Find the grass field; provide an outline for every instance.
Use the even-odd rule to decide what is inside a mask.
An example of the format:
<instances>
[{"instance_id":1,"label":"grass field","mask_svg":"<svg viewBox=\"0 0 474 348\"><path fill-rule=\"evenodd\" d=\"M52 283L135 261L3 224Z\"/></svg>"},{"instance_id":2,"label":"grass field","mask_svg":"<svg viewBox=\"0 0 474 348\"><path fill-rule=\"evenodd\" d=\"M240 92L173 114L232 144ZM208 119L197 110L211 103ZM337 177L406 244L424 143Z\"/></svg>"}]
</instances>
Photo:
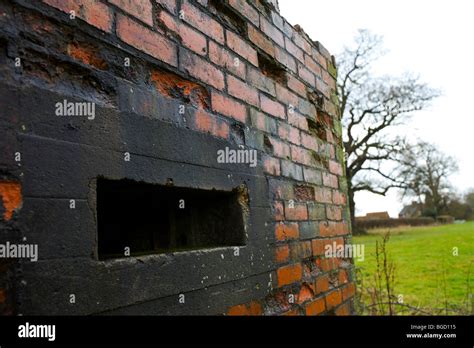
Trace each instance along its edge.
<instances>
[{"instance_id":1,"label":"grass field","mask_svg":"<svg viewBox=\"0 0 474 348\"><path fill-rule=\"evenodd\" d=\"M395 291L397 295L402 293L405 303L415 306L434 308L444 308L445 297L449 305L466 308L468 274L470 269L470 281L471 293L474 292L474 222L467 222L462 224L420 227L403 227L390 229L391 235L387 248L391 259L396 264L396 274ZM380 240L382 236L389 229L370 230L368 235L353 237L353 243L365 244L365 261L356 261L356 266L361 269L365 279L373 278L375 267L375 241ZM453 255L453 248L458 248L458 256Z\"/></svg>"}]
</instances>

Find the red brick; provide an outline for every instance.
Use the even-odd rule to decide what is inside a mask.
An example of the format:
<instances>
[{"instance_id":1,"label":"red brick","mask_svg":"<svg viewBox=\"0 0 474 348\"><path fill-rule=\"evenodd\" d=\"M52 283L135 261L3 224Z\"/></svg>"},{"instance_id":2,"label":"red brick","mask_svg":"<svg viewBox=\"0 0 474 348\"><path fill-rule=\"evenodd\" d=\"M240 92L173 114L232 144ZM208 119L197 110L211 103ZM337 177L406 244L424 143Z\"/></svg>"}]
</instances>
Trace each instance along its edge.
<instances>
[{"instance_id":1,"label":"red brick","mask_svg":"<svg viewBox=\"0 0 474 348\"><path fill-rule=\"evenodd\" d=\"M323 237L338 235L337 234L335 230L335 226L334 222L330 222L326 221L320 223L320 236Z\"/></svg>"},{"instance_id":2,"label":"red brick","mask_svg":"<svg viewBox=\"0 0 474 348\"><path fill-rule=\"evenodd\" d=\"M339 187L338 183L338 179L335 175L327 173L323 173L323 185L329 187L338 189L337 188Z\"/></svg>"},{"instance_id":3,"label":"red brick","mask_svg":"<svg viewBox=\"0 0 474 348\"><path fill-rule=\"evenodd\" d=\"M312 242L312 252L314 256L319 256L324 255L324 248L326 244L326 241L321 239L313 239Z\"/></svg>"},{"instance_id":4,"label":"red brick","mask_svg":"<svg viewBox=\"0 0 474 348\"><path fill-rule=\"evenodd\" d=\"M318 151L318 144L317 140L314 135L301 132L301 144L305 147L309 149L314 151Z\"/></svg>"},{"instance_id":5,"label":"red brick","mask_svg":"<svg viewBox=\"0 0 474 348\"><path fill-rule=\"evenodd\" d=\"M285 39L285 44L287 51L295 57L300 61L304 63L304 52L291 41L290 39L286 38Z\"/></svg>"},{"instance_id":6,"label":"red brick","mask_svg":"<svg viewBox=\"0 0 474 348\"><path fill-rule=\"evenodd\" d=\"M325 296L326 304L327 309L329 310L341 304L342 300L341 292L339 290L335 290Z\"/></svg>"},{"instance_id":7,"label":"red brick","mask_svg":"<svg viewBox=\"0 0 474 348\"><path fill-rule=\"evenodd\" d=\"M113 16L111 9L109 7L98 0L88 0L84 1L76 0L43 0L43 2L64 12L69 13L74 10L76 17L77 17L98 28L106 32L111 32L112 28Z\"/></svg>"},{"instance_id":8,"label":"red brick","mask_svg":"<svg viewBox=\"0 0 474 348\"><path fill-rule=\"evenodd\" d=\"M280 16L278 12L272 11L271 14L273 24L274 24L281 30L285 32L286 32L284 28L284 22L283 17Z\"/></svg>"},{"instance_id":9,"label":"red brick","mask_svg":"<svg viewBox=\"0 0 474 348\"><path fill-rule=\"evenodd\" d=\"M296 146L292 145L291 148L291 157L294 162L300 163L309 166L313 165L312 164L312 159L311 152L308 150L301 147Z\"/></svg>"},{"instance_id":10,"label":"red brick","mask_svg":"<svg viewBox=\"0 0 474 348\"><path fill-rule=\"evenodd\" d=\"M185 21L209 37L222 44L224 43L224 34L223 27L216 21L207 15L202 12L197 8L193 6L186 0L182 5L181 9L184 15L184 21Z\"/></svg>"},{"instance_id":11,"label":"red brick","mask_svg":"<svg viewBox=\"0 0 474 348\"><path fill-rule=\"evenodd\" d=\"M288 79L287 84L288 82L288 87L301 96L305 98L307 98L306 91L306 86L300 81L294 77L290 74L287 74Z\"/></svg>"},{"instance_id":12,"label":"red brick","mask_svg":"<svg viewBox=\"0 0 474 348\"><path fill-rule=\"evenodd\" d=\"M292 71L296 73L297 69L296 67L296 63L294 57L287 53L287 51L277 46L276 48L275 46L275 59L282 64Z\"/></svg>"},{"instance_id":13,"label":"red brick","mask_svg":"<svg viewBox=\"0 0 474 348\"><path fill-rule=\"evenodd\" d=\"M302 115L295 111L292 112L288 111L288 123L302 130L308 130L308 124L305 116ZM302 132L301 135L301 140L303 145L307 147L305 144L308 144L307 140L305 141L307 142L303 143L303 137L304 135L306 139L310 136ZM313 150L316 148L308 147Z\"/></svg>"},{"instance_id":14,"label":"red brick","mask_svg":"<svg viewBox=\"0 0 474 348\"><path fill-rule=\"evenodd\" d=\"M278 268L277 273L278 285L279 287L290 284L294 283L301 280L302 276L302 268L301 264L297 263L299 264L290 265Z\"/></svg>"},{"instance_id":15,"label":"red brick","mask_svg":"<svg viewBox=\"0 0 474 348\"><path fill-rule=\"evenodd\" d=\"M192 29L173 16L164 11L160 11L160 19L167 28L172 31L179 35L184 46L201 55L206 55L207 51L207 41L204 35L201 34L195 30Z\"/></svg>"},{"instance_id":16,"label":"red brick","mask_svg":"<svg viewBox=\"0 0 474 348\"><path fill-rule=\"evenodd\" d=\"M315 60L319 63L324 70L327 70L327 63L326 58L322 55L315 49L312 50L312 55Z\"/></svg>"},{"instance_id":17,"label":"red brick","mask_svg":"<svg viewBox=\"0 0 474 348\"><path fill-rule=\"evenodd\" d=\"M275 89L275 82L270 78L264 75L260 70L252 68L251 66L248 66L247 71L247 82L251 85L257 88L262 91L267 93L273 96L276 96Z\"/></svg>"},{"instance_id":18,"label":"red brick","mask_svg":"<svg viewBox=\"0 0 474 348\"><path fill-rule=\"evenodd\" d=\"M288 109L291 106L289 105L293 106L293 109L297 107L299 100L298 96L297 96L286 88L280 85L281 84L276 84L276 95L278 100L283 103L287 105ZM292 112L295 113L295 111Z\"/></svg>"},{"instance_id":19,"label":"red brick","mask_svg":"<svg viewBox=\"0 0 474 348\"><path fill-rule=\"evenodd\" d=\"M323 70L322 73L322 78L323 80L330 88L335 89L335 80L327 71Z\"/></svg>"},{"instance_id":20,"label":"red brick","mask_svg":"<svg viewBox=\"0 0 474 348\"><path fill-rule=\"evenodd\" d=\"M298 64L298 72L300 77L312 87L314 87L316 86L315 77L313 73L300 64L299 66Z\"/></svg>"},{"instance_id":21,"label":"red brick","mask_svg":"<svg viewBox=\"0 0 474 348\"><path fill-rule=\"evenodd\" d=\"M318 78L316 78L316 89L322 93L323 93L324 96L329 99L330 97L330 90L329 86L320 79ZM325 104L327 104L326 102Z\"/></svg>"},{"instance_id":22,"label":"red brick","mask_svg":"<svg viewBox=\"0 0 474 348\"><path fill-rule=\"evenodd\" d=\"M326 246L329 245L330 245L332 249L333 246L335 242L336 246L336 247L343 246L344 244L344 239L341 237L336 237L338 238L324 239L324 243L325 243L324 247L326 250Z\"/></svg>"},{"instance_id":23,"label":"red brick","mask_svg":"<svg viewBox=\"0 0 474 348\"><path fill-rule=\"evenodd\" d=\"M266 34L275 42L282 47L284 47L285 41L284 43L284 38L282 32L279 30L273 25L263 17L262 16L260 22L262 31Z\"/></svg>"},{"instance_id":24,"label":"red brick","mask_svg":"<svg viewBox=\"0 0 474 348\"><path fill-rule=\"evenodd\" d=\"M234 316L249 316L262 315L263 311L261 306L257 301L253 301L248 305L243 304L235 306L234 306L229 309L227 313L227 315Z\"/></svg>"},{"instance_id":25,"label":"red brick","mask_svg":"<svg viewBox=\"0 0 474 348\"><path fill-rule=\"evenodd\" d=\"M289 158L290 156L290 149L289 145L273 137L268 137L270 143L273 149L273 154L278 157L283 158Z\"/></svg>"},{"instance_id":26,"label":"red brick","mask_svg":"<svg viewBox=\"0 0 474 348\"><path fill-rule=\"evenodd\" d=\"M350 307L349 303L344 303L335 310L335 315L340 316L346 316L350 315Z\"/></svg>"},{"instance_id":27,"label":"red brick","mask_svg":"<svg viewBox=\"0 0 474 348\"><path fill-rule=\"evenodd\" d=\"M0 197L4 211L3 214L3 221L9 221L13 216L13 214L17 209L21 208L22 202L21 184L17 182L11 181L0 181Z\"/></svg>"},{"instance_id":28,"label":"red brick","mask_svg":"<svg viewBox=\"0 0 474 348\"><path fill-rule=\"evenodd\" d=\"M332 102L328 100L324 103L324 107L325 111L326 112L333 117L339 117L338 114L338 108L335 103Z\"/></svg>"},{"instance_id":29,"label":"red brick","mask_svg":"<svg viewBox=\"0 0 474 348\"><path fill-rule=\"evenodd\" d=\"M331 60L331 55L329 51L319 42L318 43L317 48L320 53L324 56L327 58L325 59Z\"/></svg>"},{"instance_id":30,"label":"red brick","mask_svg":"<svg viewBox=\"0 0 474 348\"><path fill-rule=\"evenodd\" d=\"M283 105L270 99L264 95L260 94L261 95L260 99L261 107L262 111L263 111L275 117L285 119L285 109Z\"/></svg>"},{"instance_id":31,"label":"red brick","mask_svg":"<svg viewBox=\"0 0 474 348\"><path fill-rule=\"evenodd\" d=\"M161 6L169 11L174 14L177 14L177 7L176 0L152 0L154 1Z\"/></svg>"},{"instance_id":32,"label":"red brick","mask_svg":"<svg viewBox=\"0 0 474 348\"><path fill-rule=\"evenodd\" d=\"M248 84L230 75L227 75L227 83L228 93L233 96L255 106L259 107L259 99L258 92L255 88L248 86Z\"/></svg>"},{"instance_id":33,"label":"red brick","mask_svg":"<svg viewBox=\"0 0 474 348\"><path fill-rule=\"evenodd\" d=\"M339 235L345 235L349 233L349 230L347 222L337 222L336 224L335 222L335 226L336 234Z\"/></svg>"},{"instance_id":34,"label":"red brick","mask_svg":"<svg viewBox=\"0 0 474 348\"><path fill-rule=\"evenodd\" d=\"M316 266L322 270L322 272L328 272L337 268L338 266L338 264L337 259L332 258L326 259L328 258L317 258L315 262Z\"/></svg>"},{"instance_id":35,"label":"red brick","mask_svg":"<svg viewBox=\"0 0 474 348\"><path fill-rule=\"evenodd\" d=\"M328 219L332 220L336 220L338 221L342 219L342 210L340 207L336 206L327 206L326 208L326 212Z\"/></svg>"},{"instance_id":36,"label":"red brick","mask_svg":"<svg viewBox=\"0 0 474 348\"><path fill-rule=\"evenodd\" d=\"M329 221L325 222L321 222L320 225L320 235L323 237L328 236L345 235L349 233L349 231L348 226L346 222L340 222Z\"/></svg>"},{"instance_id":37,"label":"red brick","mask_svg":"<svg viewBox=\"0 0 474 348\"><path fill-rule=\"evenodd\" d=\"M237 35L230 31L226 29L227 45L228 47L239 55L247 60L254 65L258 66L257 52L248 44Z\"/></svg>"},{"instance_id":38,"label":"red brick","mask_svg":"<svg viewBox=\"0 0 474 348\"><path fill-rule=\"evenodd\" d=\"M245 105L244 105L225 96L212 91L211 97L212 107L213 110L224 115L232 118L244 123L246 122L246 117L247 113Z\"/></svg>"},{"instance_id":39,"label":"red brick","mask_svg":"<svg viewBox=\"0 0 474 348\"><path fill-rule=\"evenodd\" d=\"M334 160L335 156L335 146L332 144L327 144L329 156L329 158L333 158Z\"/></svg>"},{"instance_id":40,"label":"red brick","mask_svg":"<svg viewBox=\"0 0 474 348\"><path fill-rule=\"evenodd\" d=\"M264 154L263 158L263 162L264 172L275 176L280 176L280 171L281 173L280 166L280 161L276 158L271 157Z\"/></svg>"},{"instance_id":41,"label":"red brick","mask_svg":"<svg viewBox=\"0 0 474 348\"><path fill-rule=\"evenodd\" d=\"M329 143L334 144L335 142L334 136L332 131L328 130L327 132L326 130L326 138L325 140Z\"/></svg>"},{"instance_id":42,"label":"red brick","mask_svg":"<svg viewBox=\"0 0 474 348\"><path fill-rule=\"evenodd\" d=\"M153 9L150 0L143 0L139 1L133 0L109 0L109 2L120 8L124 11L128 13L142 21L148 25L153 26Z\"/></svg>"},{"instance_id":43,"label":"red brick","mask_svg":"<svg viewBox=\"0 0 474 348\"><path fill-rule=\"evenodd\" d=\"M278 246L276 249L275 254L275 258L276 262L281 263L288 261L289 257L289 246L287 245L283 245L285 246Z\"/></svg>"},{"instance_id":44,"label":"red brick","mask_svg":"<svg viewBox=\"0 0 474 348\"><path fill-rule=\"evenodd\" d=\"M125 16L118 14L117 19L117 34L119 38L128 44L156 58L176 67L178 63L177 60L177 48L175 44L161 35L148 29Z\"/></svg>"},{"instance_id":45,"label":"red brick","mask_svg":"<svg viewBox=\"0 0 474 348\"><path fill-rule=\"evenodd\" d=\"M303 221L308 219L308 216L307 207L305 203L294 202L291 208L289 202L285 202L285 216L287 220Z\"/></svg>"},{"instance_id":46,"label":"red brick","mask_svg":"<svg viewBox=\"0 0 474 348\"><path fill-rule=\"evenodd\" d=\"M314 295L313 289L307 284L303 284L297 296L297 303L300 304L312 299Z\"/></svg>"},{"instance_id":47,"label":"red brick","mask_svg":"<svg viewBox=\"0 0 474 348\"><path fill-rule=\"evenodd\" d=\"M174 73L168 72L161 70L152 70L150 76L150 80L155 86L159 93L169 98L186 98L190 104L198 108L207 109L209 108L209 92L204 86L184 78Z\"/></svg>"},{"instance_id":48,"label":"red brick","mask_svg":"<svg viewBox=\"0 0 474 348\"><path fill-rule=\"evenodd\" d=\"M329 163L329 169L331 173L341 176L343 175L343 170L341 164L332 160L330 160Z\"/></svg>"},{"instance_id":49,"label":"red brick","mask_svg":"<svg viewBox=\"0 0 474 348\"><path fill-rule=\"evenodd\" d=\"M201 131L208 132L218 137L222 138L227 139L229 134L229 125L226 123L220 120L216 117L212 115L201 109L197 109L195 116L195 128Z\"/></svg>"},{"instance_id":50,"label":"red brick","mask_svg":"<svg viewBox=\"0 0 474 348\"><path fill-rule=\"evenodd\" d=\"M219 90L223 90L225 86L224 77L223 73L218 69L214 66L201 58L197 55L194 54L189 51L182 49L180 52L180 70L187 72L190 75L210 85Z\"/></svg>"},{"instance_id":51,"label":"red brick","mask_svg":"<svg viewBox=\"0 0 474 348\"><path fill-rule=\"evenodd\" d=\"M346 198L345 194L342 193L338 191L334 191L333 194L333 203L337 205L345 205L346 203Z\"/></svg>"},{"instance_id":52,"label":"red brick","mask_svg":"<svg viewBox=\"0 0 474 348\"><path fill-rule=\"evenodd\" d=\"M341 269L338 274L338 281L339 285L342 285L348 283L348 275L346 270L342 269Z\"/></svg>"},{"instance_id":53,"label":"red brick","mask_svg":"<svg viewBox=\"0 0 474 348\"><path fill-rule=\"evenodd\" d=\"M316 189L315 187L315 201L319 203L332 203L332 192L330 189L317 187Z\"/></svg>"},{"instance_id":54,"label":"red brick","mask_svg":"<svg viewBox=\"0 0 474 348\"><path fill-rule=\"evenodd\" d=\"M248 4L246 0L229 0L229 5L236 9L237 11L251 21L254 25L258 27L259 25L259 15L257 11L250 5Z\"/></svg>"},{"instance_id":55,"label":"red brick","mask_svg":"<svg viewBox=\"0 0 474 348\"><path fill-rule=\"evenodd\" d=\"M253 25L248 24L248 34L250 41L260 48L268 54L273 57L275 56L275 49L271 41L266 38L263 34L252 26Z\"/></svg>"},{"instance_id":56,"label":"red brick","mask_svg":"<svg viewBox=\"0 0 474 348\"><path fill-rule=\"evenodd\" d=\"M315 284L315 290L316 294L319 294L325 292L329 290L329 279L327 275L322 275L317 278Z\"/></svg>"},{"instance_id":57,"label":"red brick","mask_svg":"<svg viewBox=\"0 0 474 348\"><path fill-rule=\"evenodd\" d=\"M295 44L309 54L311 54L311 46L307 40L306 40L301 32L301 30L297 30L297 31L293 33L292 39Z\"/></svg>"},{"instance_id":58,"label":"red brick","mask_svg":"<svg viewBox=\"0 0 474 348\"><path fill-rule=\"evenodd\" d=\"M210 40L209 45L209 57L212 62L218 65L227 69L228 71L245 80L246 76L246 66L243 60L232 54L227 50Z\"/></svg>"},{"instance_id":59,"label":"red brick","mask_svg":"<svg viewBox=\"0 0 474 348\"><path fill-rule=\"evenodd\" d=\"M306 315L311 316L317 315L325 311L326 307L325 306L325 302L323 298L319 298L321 299L317 299L307 304L305 308L306 312Z\"/></svg>"},{"instance_id":60,"label":"red brick","mask_svg":"<svg viewBox=\"0 0 474 348\"><path fill-rule=\"evenodd\" d=\"M299 228L297 223L289 223L285 224L283 223L279 223L277 224L276 225L275 232L276 240L279 241L284 241L291 240L299 238Z\"/></svg>"},{"instance_id":61,"label":"red brick","mask_svg":"<svg viewBox=\"0 0 474 348\"><path fill-rule=\"evenodd\" d=\"M353 283L350 283L342 289L342 296L344 301L354 296L356 288L355 287L355 283L351 282Z\"/></svg>"},{"instance_id":62,"label":"red brick","mask_svg":"<svg viewBox=\"0 0 474 348\"><path fill-rule=\"evenodd\" d=\"M299 316L300 314L299 309L292 309L294 310L290 310L281 314L281 315L286 316Z\"/></svg>"},{"instance_id":63,"label":"red brick","mask_svg":"<svg viewBox=\"0 0 474 348\"><path fill-rule=\"evenodd\" d=\"M93 66L101 70L106 70L108 66L107 62L98 55L98 51L95 47L88 45L82 45L76 42L68 43L67 50L67 54L75 59L76 59L87 65Z\"/></svg>"},{"instance_id":64,"label":"red brick","mask_svg":"<svg viewBox=\"0 0 474 348\"><path fill-rule=\"evenodd\" d=\"M300 143L300 133L298 129L292 126L282 122L278 122L278 134L281 139L286 140L294 144L299 145Z\"/></svg>"},{"instance_id":65,"label":"red brick","mask_svg":"<svg viewBox=\"0 0 474 348\"><path fill-rule=\"evenodd\" d=\"M317 76L321 76L321 68L309 55L305 55L305 59L304 57L306 67L313 73Z\"/></svg>"}]
</instances>

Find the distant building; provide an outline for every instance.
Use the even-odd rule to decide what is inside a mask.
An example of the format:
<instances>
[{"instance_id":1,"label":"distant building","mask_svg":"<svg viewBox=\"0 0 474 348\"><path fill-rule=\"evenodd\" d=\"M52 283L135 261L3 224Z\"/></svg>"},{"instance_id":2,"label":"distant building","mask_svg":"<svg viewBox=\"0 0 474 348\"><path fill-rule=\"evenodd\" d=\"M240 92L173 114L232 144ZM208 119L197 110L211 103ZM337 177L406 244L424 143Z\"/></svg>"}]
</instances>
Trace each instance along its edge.
<instances>
[{"instance_id":1,"label":"distant building","mask_svg":"<svg viewBox=\"0 0 474 348\"><path fill-rule=\"evenodd\" d=\"M420 217L422 214L423 206L421 203L413 202L409 205L407 205L400 211L399 216L399 218L413 218Z\"/></svg>"},{"instance_id":2,"label":"distant building","mask_svg":"<svg viewBox=\"0 0 474 348\"><path fill-rule=\"evenodd\" d=\"M387 211L383 212L371 212L366 214L366 216L357 217L356 220L362 221L366 220L370 220L389 219L390 217Z\"/></svg>"},{"instance_id":3,"label":"distant building","mask_svg":"<svg viewBox=\"0 0 474 348\"><path fill-rule=\"evenodd\" d=\"M367 219L386 219L390 218L389 213L385 211L386 212L375 212L367 213L366 216Z\"/></svg>"}]
</instances>

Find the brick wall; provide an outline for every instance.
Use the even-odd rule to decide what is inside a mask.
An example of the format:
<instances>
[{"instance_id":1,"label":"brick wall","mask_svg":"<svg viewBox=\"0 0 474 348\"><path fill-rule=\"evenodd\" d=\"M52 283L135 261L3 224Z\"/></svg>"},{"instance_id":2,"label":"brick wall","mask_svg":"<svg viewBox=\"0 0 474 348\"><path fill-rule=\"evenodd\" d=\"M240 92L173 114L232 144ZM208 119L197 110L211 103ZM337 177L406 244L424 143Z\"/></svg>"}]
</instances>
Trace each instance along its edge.
<instances>
[{"instance_id":1,"label":"brick wall","mask_svg":"<svg viewBox=\"0 0 474 348\"><path fill-rule=\"evenodd\" d=\"M354 289L352 260L324 257L325 244L350 244L340 120L335 92L336 62L319 42L312 41L299 26L291 26L278 12L276 1L214 0L72 0L14 1L0 0L1 115L0 120L0 187L16 187L13 195L1 189L3 215L0 227L3 240L26 240L39 245L39 262L2 262L5 271L0 278L0 310L4 313L46 314L170 314L289 315L352 314ZM244 182L249 189L250 211L247 243L236 256L233 247L103 262L97 259L96 219L94 188L96 177L125 178L163 185L171 177L176 185L229 190ZM216 149L239 146L258 151L258 168L216 164ZM94 120L59 118L54 115L54 104L65 99L94 102L98 110ZM131 164L123 161L124 152L132 154ZM71 198L77 203L75 209L68 208ZM185 305L177 299L185 294ZM72 293L77 302L69 302Z\"/></svg>"}]
</instances>

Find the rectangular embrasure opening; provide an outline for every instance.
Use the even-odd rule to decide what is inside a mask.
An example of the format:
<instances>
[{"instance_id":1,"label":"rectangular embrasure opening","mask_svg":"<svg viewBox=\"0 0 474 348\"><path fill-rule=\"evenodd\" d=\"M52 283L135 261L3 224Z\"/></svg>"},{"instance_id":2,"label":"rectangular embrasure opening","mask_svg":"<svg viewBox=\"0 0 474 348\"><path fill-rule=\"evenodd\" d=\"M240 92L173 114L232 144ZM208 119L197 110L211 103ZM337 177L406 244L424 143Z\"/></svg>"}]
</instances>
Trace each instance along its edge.
<instances>
[{"instance_id":1,"label":"rectangular embrasure opening","mask_svg":"<svg viewBox=\"0 0 474 348\"><path fill-rule=\"evenodd\" d=\"M258 61L260 69L264 75L283 85L286 85L287 81L286 69L279 63L274 59L270 57L259 52L257 52Z\"/></svg>"},{"instance_id":2,"label":"rectangular embrasure opening","mask_svg":"<svg viewBox=\"0 0 474 348\"><path fill-rule=\"evenodd\" d=\"M97 183L98 255L100 260L114 258L210 248L224 246L236 246L245 244L244 214L248 203L248 196L246 190L237 189L230 191L205 190L143 183L130 180L113 180L98 178Z\"/></svg>"}]
</instances>

